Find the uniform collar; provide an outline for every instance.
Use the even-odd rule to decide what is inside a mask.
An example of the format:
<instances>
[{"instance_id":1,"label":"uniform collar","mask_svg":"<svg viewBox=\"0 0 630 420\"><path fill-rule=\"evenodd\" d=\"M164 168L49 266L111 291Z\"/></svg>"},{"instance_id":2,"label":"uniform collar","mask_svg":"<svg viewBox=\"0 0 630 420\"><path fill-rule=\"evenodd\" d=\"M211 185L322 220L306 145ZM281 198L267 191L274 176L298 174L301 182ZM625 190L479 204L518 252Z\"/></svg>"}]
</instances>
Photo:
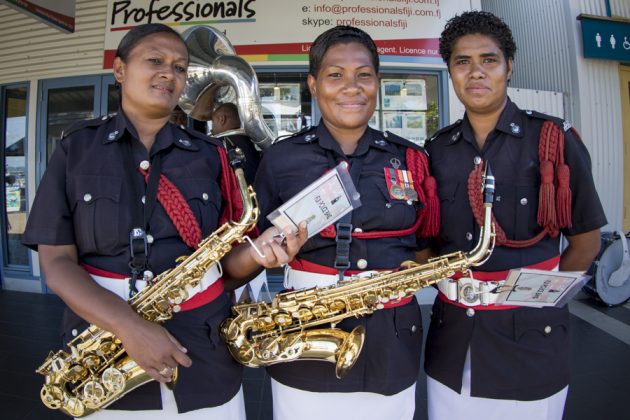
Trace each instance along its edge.
<instances>
[{"instance_id":1,"label":"uniform collar","mask_svg":"<svg viewBox=\"0 0 630 420\"><path fill-rule=\"evenodd\" d=\"M173 145L181 149L195 151L199 150L191 140L187 132L182 128L174 124L168 122L157 132L155 143L151 151L152 155L159 151L167 148ZM121 108L119 108L118 113L112 118L113 123L104 135L103 143L108 144L115 143L124 138L125 134L139 140L139 137L135 128L129 120Z\"/></svg>"},{"instance_id":2,"label":"uniform collar","mask_svg":"<svg viewBox=\"0 0 630 420\"><path fill-rule=\"evenodd\" d=\"M495 128L495 129L512 136L521 138L524 136L523 129L523 118L519 108L508 97L506 105Z\"/></svg>"},{"instance_id":3,"label":"uniform collar","mask_svg":"<svg viewBox=\"0 0 630 420\"><path fill-rule=\"evenodd\" d=\"M508 97L506 104L495 127L495 131L500 131L514 137L521 138L524 136L523 129L523 118L520 110ZM453 144L459 141L460 138L463 138L470 143L474 143L474 136L471 124L466 114L463 119L461 126L452 136L449 144Z\"/></svg>"},{"instance_id":4,"label":"uniform collar","mask_svg":"<svg viewBox=\"0 0 630 420\"><path fill-rule=\"evenodd\" d=\"M222 137L224 137L232 135L246 135L246 131L242 128L236 128L238 129L233 129L227 130L212 136L217 138Z\"/></svg>"},{"instance_id":5,"label":"uniform collar","mask_svg":"<svg viewBox=\"0 0 630 420\"><path fill-rule=\"evenodd\" d=\"M351 157L364 155L371 147L373 147L384 150L390 150L391 146L384 135L373 129L368 126L360 138L356 150L349 156ZM318 140L320 146L324 149L333 151L341 156L345 156L338 143L332 136L324 124L322 123L318 125L315 135Z\"/></svg>"}]
</instances>

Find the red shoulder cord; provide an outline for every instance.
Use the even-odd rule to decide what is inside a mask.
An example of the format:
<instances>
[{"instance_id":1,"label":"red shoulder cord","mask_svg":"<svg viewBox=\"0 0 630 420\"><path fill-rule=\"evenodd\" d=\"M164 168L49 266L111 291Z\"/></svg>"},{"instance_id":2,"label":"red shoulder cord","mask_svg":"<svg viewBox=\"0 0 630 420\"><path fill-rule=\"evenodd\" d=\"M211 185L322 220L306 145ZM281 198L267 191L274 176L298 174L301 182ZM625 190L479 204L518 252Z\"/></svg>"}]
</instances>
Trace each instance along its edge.
<instances>
[{"instance_id":1,"label":"red shoulder cord","mask_svg":"<svg viewBox=\"0 0 630 420\"><path fill-rule=\"evenodd\" d=\"M375 239L389 237L399 237L408 235L414 233L421 237L433 237L439 235L440 217L439 199L437 193L437 185L434 177L430 176L428 166L428 160L425 154L413 148L407 148L406 153L406 157L407 167L411 174L414 186L415 184L418 195L418 200L426 204L425 208L418 211L416 222L410 227L406 229L385 231L359 232L353 232L352 237L359 239ZM336 230L334 225L330 225L320 232L321 236L327 238L336 238ZM417 230L422 226L421 231Z\"/></svg>"},{"instance_id":2,"label":"red shoulder cord","mask_svg":"<svg viewBox=\"0 0 630 420\"><path fill-rule=\"evenodd\" d=\"M228 162L227 154L225 149L221 147L217 148L220 160L222 173L220 183L221 194L224 201L224 207L219 220L219 225L222 225L227 222L240 219L243 212L243 203L236 177Z\"/></svg>"},{"instance_id":3,"label":"red shoulder cord","mask_svg":"<svg viewBox=\"0 0 630 420\"><path fill-rule=\"evenodd\" d=\"M158 182L157 199L161 203L167 214L172 221L185 244L191 248L196 249L202 237L201 229L198 222L184 197L176 186L162 173ZM145 178L145 182L148 182L150 170L139 169Z\"/></svg>"},{"instance_id":4,"label":"red shoulder cord","mask_svg":"<svg viewBox=\"0 0 630 420\"><path fill-rule=\"evenodd\" d=\"M158 185L157 198L165 210L186 245L191 248L196 249L202 238L202 232L198 222L186 200L176 186L162 173ZM220 160L222 173L220 184L221 194L224 200L225 205L219 221L220 225L229 220L234 220L242 214L243 209L243 205L235 175L228 165L226 153L223 148L217 148ZM139 169L145 178L145 182L148 182L150 170Z\"/></svg>"},{"instance_id":5,"label":"red shoulder cord","mask_svg":"<svg viewBox=\"0 0 630 420\"><path fill-rule=\"evenodd\" d=\"M571 193L569 184L570 178L570 171L564 160L564 134L561 128L550 121L545 121L542 126L538 149L540 164L541 183L539 197L537 223L544 228L535 236L526 240L508 240L504 231L492 215L495 226L497 245L514 248L522 248L532 246L546 236L557 237L561 228L571 227ZM483 222L483 203L482 192L480 187L484 164L482 163L471 172L468 179L468 193L471 206L476 221L480 226ZM554 175L554 166L557 176Z\"/></svg>"}]
</instances>

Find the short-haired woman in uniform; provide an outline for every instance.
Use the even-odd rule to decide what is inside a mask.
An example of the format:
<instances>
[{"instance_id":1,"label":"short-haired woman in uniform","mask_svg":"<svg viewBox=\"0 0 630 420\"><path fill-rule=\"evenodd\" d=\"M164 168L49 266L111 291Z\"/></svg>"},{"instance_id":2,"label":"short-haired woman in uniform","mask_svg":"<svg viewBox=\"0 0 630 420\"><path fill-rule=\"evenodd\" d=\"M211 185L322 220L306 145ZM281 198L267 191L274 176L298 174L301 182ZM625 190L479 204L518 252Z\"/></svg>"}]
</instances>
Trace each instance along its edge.
<instances>
[{"instance_id":1,"label":"short-haired woman in uniform","mask_svg":"<svg viewBox=\"0 0 630 420\"><path fill-rule=\"evenodd\" d=\"M92 415L92 419L135 418L245 419L241 382L242 369L231 357L218 335L218 325L229 313L229 301L223 289L232 289L252 276L261 267L277 266L290 260L306 236L303 229L296 235L288 235L286 245L271 240L275 227L262 234L255 240L264 257L260 257L249 245L238 246L222 259L222 276L182 305L182 310L162 325L144 320L126 302L131 293L142 288L142 272L149 271L156 275L174 267L176 258L190 254L202 239L210 234L226 220L240 215L225 213L231 206L229 197L239 195L227 180L231 173L223 158L220 143L199 133L168 122L186 82L188 51L181 37L169 27L159 24L136 26L124 36L117 50L113 70L122 97L117 115L79 123L66 132L58 144L39 187L30 215L23 242L37 251L48 287L60 296L69 308L64 317L64 343L69 341L90 322L113 333L121 340L128 355L155 380L131 392L108 408ZM180 369L174 393L166 388L175 368ZM131 230L139 225L145 234L130 241ZM162 175L151 185L151 170Z\"/></svg>"},{"instance_id":2,"label":"short-haired woman in uniform","mask_svg":"<svg viewBox=\"0 0 630 420\"><path fill-rule=\"evenodd\" d=\"M311 46L308 86L320 109L322 118L319 124L271 147L263 156L255 184L263 215L268 213L341 162L347 162L355 185L361 195L362 206L352 211L351 216L341 222L347 231L350 224L351 240L335 233L339 226L331 226L308 240L286 272L285 287L292 289L320 287L336 283L339 278L368 270L397 269L404 260L413 260L424 241L417 238L437 233L436 204L427 198L436 196L429 180L426 156L420 147L400 137L367 127L375 111L378 87L379 57L374 41L361 29L340 25L321 34ZM273 365L268 368L272 381L274 419L346 419L350 417L366 419L411 419L414 414L416 381L418 377L422 337L420 309L414 296L362 318L347 318L336 326L348 332L360 324L365 327L366 337L362 352L353 368L341 379L336 378L334 365L317 361L298 361ZM262 219L262 228L269 224Z\"/></svg>"}]
</instances>

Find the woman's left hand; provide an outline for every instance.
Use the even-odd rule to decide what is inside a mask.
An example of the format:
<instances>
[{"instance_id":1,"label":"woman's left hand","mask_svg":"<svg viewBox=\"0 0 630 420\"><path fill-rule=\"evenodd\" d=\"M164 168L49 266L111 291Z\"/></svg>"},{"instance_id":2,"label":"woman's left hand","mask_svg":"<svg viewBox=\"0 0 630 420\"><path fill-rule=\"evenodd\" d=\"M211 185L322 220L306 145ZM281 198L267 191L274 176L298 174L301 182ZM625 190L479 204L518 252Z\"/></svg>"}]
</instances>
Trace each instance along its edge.
<instances>
[{"instance_id":1,"label":"woman's left hand","mask_svg":"<svg viewBox=\"0 0 630 420\"><path fill-rule=\"evenodd\" d=\"M302 222L299 226L298 231L294 232L287 228L283 232L275 227L271 227L264 231L254 242L254 243L262 255L259 255L251 245L249 251L250 255L257 263L266 268L278 267L291 261L308 238L306 223Z\"/></svg>"}]
</instances>

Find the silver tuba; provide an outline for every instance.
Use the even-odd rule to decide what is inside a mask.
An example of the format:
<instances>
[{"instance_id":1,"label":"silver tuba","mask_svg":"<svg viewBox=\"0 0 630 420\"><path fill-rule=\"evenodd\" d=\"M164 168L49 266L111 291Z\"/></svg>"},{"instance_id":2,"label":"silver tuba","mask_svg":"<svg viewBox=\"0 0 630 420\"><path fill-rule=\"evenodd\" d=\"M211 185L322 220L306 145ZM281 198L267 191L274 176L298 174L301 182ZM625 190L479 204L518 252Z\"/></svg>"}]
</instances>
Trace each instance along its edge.
<instances>
[{"instance_id":1,"label":"silver tuba","mask_svg":"<svg viewBox=\"0 0 630 420\"><path fill-rule=\"evenodd\" d=\"M233 102L237 107L244 130L256 145L261 148L269 147L278 135L266 124L262 115L257 78L253 68L241 57L237 56L233 47L225 35L217 29L210 26L195 26L185 31L182 36L189 51L189 62L187 83L179 101L179 106L194 119L205 121L210 120L213 110L222 103Z\"/></svg>"}]
</instances>

